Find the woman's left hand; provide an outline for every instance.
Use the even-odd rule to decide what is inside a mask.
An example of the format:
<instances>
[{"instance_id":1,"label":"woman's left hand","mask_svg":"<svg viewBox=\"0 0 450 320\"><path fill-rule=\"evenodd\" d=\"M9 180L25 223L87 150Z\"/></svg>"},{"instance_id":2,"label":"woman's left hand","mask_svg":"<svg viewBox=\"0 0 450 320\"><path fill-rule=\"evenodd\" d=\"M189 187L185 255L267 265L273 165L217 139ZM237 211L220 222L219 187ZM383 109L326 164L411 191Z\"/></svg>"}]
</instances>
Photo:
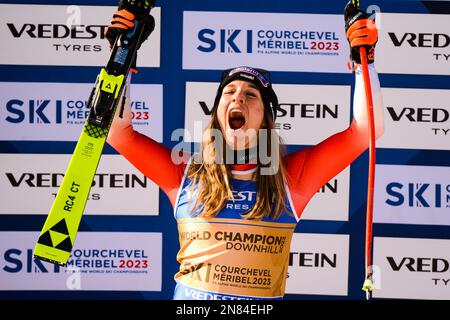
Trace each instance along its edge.
<instances>
[{"instance_id":1,"label":"woman's left hand","mask_svg":"<svg viewBox=\"0 0 450 320\"><path fill-rule=\"evenodd\" d=\"M374 20L370 19L366 13L355 7L350 1L346 6L344 11L345 19L346 36L349 42L351 49L351 58L355 63L360 64L361 62L359 51L361 46L365 47L367 55L368 63L374 63L374 54L375 46L378 40L378 32Z\"/></svg>"}]
</instances>

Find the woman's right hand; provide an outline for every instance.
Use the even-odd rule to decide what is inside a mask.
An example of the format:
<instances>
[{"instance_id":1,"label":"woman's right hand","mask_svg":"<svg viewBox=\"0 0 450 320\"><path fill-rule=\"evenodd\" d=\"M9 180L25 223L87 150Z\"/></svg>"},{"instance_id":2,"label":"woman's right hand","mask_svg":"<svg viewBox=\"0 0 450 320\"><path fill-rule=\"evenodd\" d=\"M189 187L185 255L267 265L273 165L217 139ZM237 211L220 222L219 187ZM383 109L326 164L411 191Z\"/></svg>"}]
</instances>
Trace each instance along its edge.
<instances>
[{"instance_id":1,"label":"woman's right hand","mask_svg":"<svg viewBox=\"0 0 450 320\"><path fill-rule=\"evenodd\" d=\"M105 31L105 36L109 43L111 48L112 48L118 35L130 31L134 26L135 15L130 11L125 8L119 8L114 14L112 19L109 25ZM155 22L154 18L149 14L144 21L144 29L140 41L138 45L138 50L142 43L147 40L147 39L153 31L155 27Z\"/></svg>"}]
</instances>

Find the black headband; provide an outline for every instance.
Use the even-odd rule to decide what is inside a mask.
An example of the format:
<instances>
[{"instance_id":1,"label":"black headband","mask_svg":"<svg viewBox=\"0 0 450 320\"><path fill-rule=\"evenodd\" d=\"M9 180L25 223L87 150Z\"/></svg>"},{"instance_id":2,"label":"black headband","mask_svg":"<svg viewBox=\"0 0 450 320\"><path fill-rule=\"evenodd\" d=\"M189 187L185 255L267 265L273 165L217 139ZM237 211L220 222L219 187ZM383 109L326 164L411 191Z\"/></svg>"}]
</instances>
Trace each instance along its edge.
<instances>
[{"instance_id":1,"label":"black headband","mask_svg":"<svg viewBox=\"0 0 450 320\"><path fill-rule=\"evenodd\" d=\"M261 94L264 105L274 122L277 114L275 109L278 105L278 100L274 91L273 91L270 74L268 71L261 69L257 69L245 66L235 67L237 68L228 69L222 72L221 82L219 86L214 104L213 114L216 112L224 87L231 82L235 80L241 80L253 83L259 90Z\"/></svg>"}]
</instances>

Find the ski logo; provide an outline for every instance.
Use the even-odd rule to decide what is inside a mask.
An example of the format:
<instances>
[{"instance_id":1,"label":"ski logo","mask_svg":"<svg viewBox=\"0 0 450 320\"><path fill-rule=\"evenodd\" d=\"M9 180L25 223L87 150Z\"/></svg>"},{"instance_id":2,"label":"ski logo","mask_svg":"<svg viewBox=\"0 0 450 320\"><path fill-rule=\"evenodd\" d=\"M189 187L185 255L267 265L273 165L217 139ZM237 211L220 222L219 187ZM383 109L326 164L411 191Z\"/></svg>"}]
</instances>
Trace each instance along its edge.
<instances>
[{"instance_id":1,"label":"ski logo","mask_svg":"<svg viewBox=\"0 0 450 320\"><path fill-rule=\"evenodd\" d=\"M66 222L64 218L61 220L48 230L39 237L38 242L43 245L65 251L70 253L72 249L72 242L71 242Z\"/></svg>"}]
</instances>

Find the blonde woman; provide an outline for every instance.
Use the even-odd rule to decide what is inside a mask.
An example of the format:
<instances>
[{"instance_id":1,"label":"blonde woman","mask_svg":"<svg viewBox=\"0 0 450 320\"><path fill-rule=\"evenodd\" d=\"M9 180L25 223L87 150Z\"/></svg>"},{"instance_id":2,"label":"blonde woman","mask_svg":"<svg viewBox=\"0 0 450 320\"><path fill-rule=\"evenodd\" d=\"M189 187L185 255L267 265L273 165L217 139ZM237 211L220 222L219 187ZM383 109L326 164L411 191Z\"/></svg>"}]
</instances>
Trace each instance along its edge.
<instances>
[{"instance_id":1,"label":"blonde woman","mask_svg":"<svg viewBox=\"0 0 450 320\"><path fill-rule=\"evenodd\" d=\"M356 64L355 89L353 100L354 118L349 128L332 136L315 146L286 155L282 151L280 139L273 129L278 102L268 71L244 66L224 71L217 93L210 122L205 132L201 150L198 155L184 155L187 160L175 164L171 150L134 130L132 126L130 106L126 103L124 117L115 117L108 140L111 145L164 191L173 206L178 226L180 248L177 258L181 268L175 276L176 284L174 299L280 299L284 296L290 244L295 227L305 207L314 194L327 182L356 159L368 146L368 124L365 103L364 83L358 61L357 50L353 50L353 59ZM372 53L370 63L377 137L383 133L382 104L378 77L373 66L373 50L378 37L376 29L367 27L367 17L356 11L361 18L353 19L346 17L347 36L352 49L363 44ZM108 29L125 30L132 27L132 16L118 12Z\"/></svg>"}]
</instances>

